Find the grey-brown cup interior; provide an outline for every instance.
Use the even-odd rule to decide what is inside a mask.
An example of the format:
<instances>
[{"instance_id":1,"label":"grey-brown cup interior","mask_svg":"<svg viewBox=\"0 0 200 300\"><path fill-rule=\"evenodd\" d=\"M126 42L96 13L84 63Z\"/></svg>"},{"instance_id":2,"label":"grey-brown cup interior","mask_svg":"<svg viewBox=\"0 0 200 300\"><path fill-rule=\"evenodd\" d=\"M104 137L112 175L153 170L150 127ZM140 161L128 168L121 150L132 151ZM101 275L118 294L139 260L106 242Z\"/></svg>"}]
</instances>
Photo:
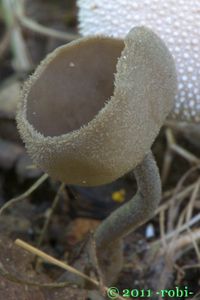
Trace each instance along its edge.
<instances>
[{"instance_id":1,"label":"grey-brown cup interior","mask_svg":"<svg viewBox=\"0 0 200 300\"><path fill-rule=\"evenodd\" d=\"M50 57L49 62L32 86L27 97L27 120L33 125L36 130L45 136L57 136L77 129L91 121L94 117L104 105L107 100L112 96L114 87L114 74L116 71L117 60L121 53L124 47L123 41L113 39L96 37L98 38L86 39L74 44L60 48L54 55Z\"/></svg>"}]
</instances>

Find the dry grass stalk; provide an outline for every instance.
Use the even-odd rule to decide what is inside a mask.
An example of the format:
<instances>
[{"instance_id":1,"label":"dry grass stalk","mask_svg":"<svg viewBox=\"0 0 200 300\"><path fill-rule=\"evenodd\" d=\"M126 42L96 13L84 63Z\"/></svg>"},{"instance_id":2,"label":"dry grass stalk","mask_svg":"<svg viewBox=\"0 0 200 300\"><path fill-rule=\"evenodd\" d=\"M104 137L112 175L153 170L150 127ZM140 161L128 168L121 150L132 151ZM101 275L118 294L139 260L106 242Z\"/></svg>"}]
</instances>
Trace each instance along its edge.
<instances>
[{"instance_id":1,"label":"dry grass stalk","mask_svg":"<svg viewBox=\"0 0 200 300\"><path fill-rule=\"evenodd\" d=\"M177 217L178 213L180 209L180 206L184 198L183 198L179 200L181 201L175 202L176 201L171 201L168 214L168 220L167 231L170 232L173 230L175 220ZM189 169L181 178L176 186L174 193L174 197L175 196L177 192L181 189L184 184L184 183L189 177L192 173L197 171L200 167L199 165L198 165ZM196 182L195 185L196 187Z\"/></svg>"},{"instance_id":2,"label":"dry grass stalk","mask_svg":"<svg viewBox=\"0 0 200 300\"><path fill-rule=\"evenodd\" d=\"M23 200L29 196L48 178L48 176L49 175L45 174L41 176L27 191L22 194L18 196L13 198L7 202L1 207L0 212L0 217L4 211L13 205Z\"/></svg>"},{"instance_id":3,"label":"dry grass stalk","mask_svg":"<svg viewBox=\"0 0 200 300\"><path fill-rule=\"evenodd\" d=\"M85 280L93 284L97 287L100 288L100 283L96 280L88 276L72 267L65 263L53 257L38 249L19 239L18 238L15 242L15 244L29 252L42 258L43 260L48 262L65 270L73 273L81 277ZM104 286L104 291L105 293L108 289L109 288ZM118 299L123 300L123 298L119 296L115 299Z\"/></svg>"},{"instance_id":4,"label":"dry grass stalk","mask_svg":"<svg viewBox=\"0 0 200 300\"><path fill-rule=\"evenodd\" d=\"M64 182L63 184L61 184L59 188L53 201L52 205L50 209L48 209L48 213L45 220L43 227L41 231L41 233L37 242L37 247L40 247L43 242L45 235L47 231L49 225L51 221L51 219L56 208L60 199L60 198L65 186Z\"/></svg>"}]
</instances>

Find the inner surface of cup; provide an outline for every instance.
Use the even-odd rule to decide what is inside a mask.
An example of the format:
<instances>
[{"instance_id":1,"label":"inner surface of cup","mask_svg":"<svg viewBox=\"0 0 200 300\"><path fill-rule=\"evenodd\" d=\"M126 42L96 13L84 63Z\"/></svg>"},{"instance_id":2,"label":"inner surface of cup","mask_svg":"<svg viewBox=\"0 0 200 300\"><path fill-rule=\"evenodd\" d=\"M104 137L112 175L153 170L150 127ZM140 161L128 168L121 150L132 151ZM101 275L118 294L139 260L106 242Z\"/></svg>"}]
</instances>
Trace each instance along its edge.
<instances>
[{"instance_id":1,"label":"inner surface of cup","mask_svg":"<svg viewBox=\"0 0 200 300\"><path fill-rule=\"evenodd\" d=\"M40 75L33 83L29 91L27 98L27 118L30 124L32 124L36 130L45 136L56 136L68 133L81 127L88 124L101 109L109 98L113 95L114 83L114 74L116 70L117 61L124 47L123 41L110 38L99 38L93 38L61 48L55 53L55 57L51 58L49 62Z\"/></svg>"}]
</instances>

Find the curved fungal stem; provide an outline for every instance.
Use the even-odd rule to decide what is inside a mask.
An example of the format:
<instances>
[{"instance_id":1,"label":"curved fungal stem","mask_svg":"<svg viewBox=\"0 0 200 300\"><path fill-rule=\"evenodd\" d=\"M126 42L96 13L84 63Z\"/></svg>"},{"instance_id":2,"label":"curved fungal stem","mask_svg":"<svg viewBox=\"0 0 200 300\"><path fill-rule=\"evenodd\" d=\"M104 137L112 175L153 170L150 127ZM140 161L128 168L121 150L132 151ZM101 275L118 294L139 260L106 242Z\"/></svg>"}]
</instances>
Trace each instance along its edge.
<instances>
[{"instance_id":1,"label":"curved fungal stem","mask_svg":"<svg viewBox=\"0 0 200 300\"><path fill-rule=\"evenodd\" d=\"M138 190L135 196L126 204L122 206L111 214L107 219L105 219L97 229L94 235L95 243L96 241L97 256L99 260L99 265L104 276L103 280L105 284L111 284L116 280L118 275L121 270L123 263L123 255L122 238L137 228L144 223L154 215L157 206L161 198L161 184L159 172L153 156L151 152L149 152L141 163L135 168L134 172L137 182Z\"/></svg>"},{"instance_id":2,"label":"curved fungal stem","mask_svg":"<svg viewBox=\"0 0 200 300\"><path fill-rule=\"evenodd\" d=\"M139 165L135 168L134 172L137 182L138 190L135 196L126 204L121 207L115 211L106 219L105 219L97 229L95 236L96 243L97 249L102 249L117 241L144 223L152 217L159 202L161 198L161 184L159 172L155 161L151 152L150 152Z\"/></svg>"},{"instance_id":3,"label":"curved fungal stem","mask_svg":"<svg viewBox=\"0 0 200 300\"><path fill-rule=\"evenodd\" d=\"M135 168L134 172L137 182L138 190L135 196L126 204L125 204L111 214L108 218L103 221L94 234L94 239L96 246L96 253L100 269L103 276L102 281L105 285L110 285L116 280L123 264L123 255L122 238L126 235L131 232L151 218L154 214L161 197L161 183L158 169L152 153L150 151L141 163ZM91 248L87 243L85 250L85 255L82 256L82 261L76 261L75 263L77 268L87 268L87 262L88 254ZM62 281L68 279L69 274L64 274L60 280ZM76 282L77 278L73 278L70 275L70 280ZM91 254L89 259L93 261ZM91 262L95 267L95 262ZM82 283L85 288L89 288L86 286Z\"/></svg>"}]
</instances>

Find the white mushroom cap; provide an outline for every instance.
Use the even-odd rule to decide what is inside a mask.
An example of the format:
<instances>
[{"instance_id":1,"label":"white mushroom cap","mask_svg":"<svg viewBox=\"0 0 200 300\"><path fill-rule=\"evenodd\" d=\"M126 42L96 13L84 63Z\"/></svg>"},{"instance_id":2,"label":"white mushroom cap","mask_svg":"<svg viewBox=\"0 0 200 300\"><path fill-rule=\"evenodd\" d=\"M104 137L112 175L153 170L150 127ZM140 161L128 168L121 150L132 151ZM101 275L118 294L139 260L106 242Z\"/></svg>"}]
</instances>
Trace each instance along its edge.
<instances>
[{"instance_id":1,"label":"white mushroom cap","mask_svg":"<svg viewBox=\"0 0 200 300\"><path fill-rule=\"evenodd\" d=\"M79 23L80 32L83 36L100 34L123 38L132 27L143 25L149 27L163 39L174 57L178 74L178 91L173 112L170 117L180 120L200 122L200 1L198 0L125 0L78 0L79 12Z\"/></svg>"},{"instance_id":2,"label":"white mushroom cap","mask_svg":"<svg viewBox=\"0 0 200 300\"><path fill-rule=\"evenodd\" d=\"M159 37L150 30L143 27L135 28L126 36L125 41L106 37L83 38L58 48L49 55L44 60L24 86L17 116L18 128L30 155L36 164L54 178L67 183L92 186L108 183L118 178L137 166L150 150L151 146L171 109L173 105L176 91L176 72L173 59L166 46Z\"/></svg>"}]
</instances>

